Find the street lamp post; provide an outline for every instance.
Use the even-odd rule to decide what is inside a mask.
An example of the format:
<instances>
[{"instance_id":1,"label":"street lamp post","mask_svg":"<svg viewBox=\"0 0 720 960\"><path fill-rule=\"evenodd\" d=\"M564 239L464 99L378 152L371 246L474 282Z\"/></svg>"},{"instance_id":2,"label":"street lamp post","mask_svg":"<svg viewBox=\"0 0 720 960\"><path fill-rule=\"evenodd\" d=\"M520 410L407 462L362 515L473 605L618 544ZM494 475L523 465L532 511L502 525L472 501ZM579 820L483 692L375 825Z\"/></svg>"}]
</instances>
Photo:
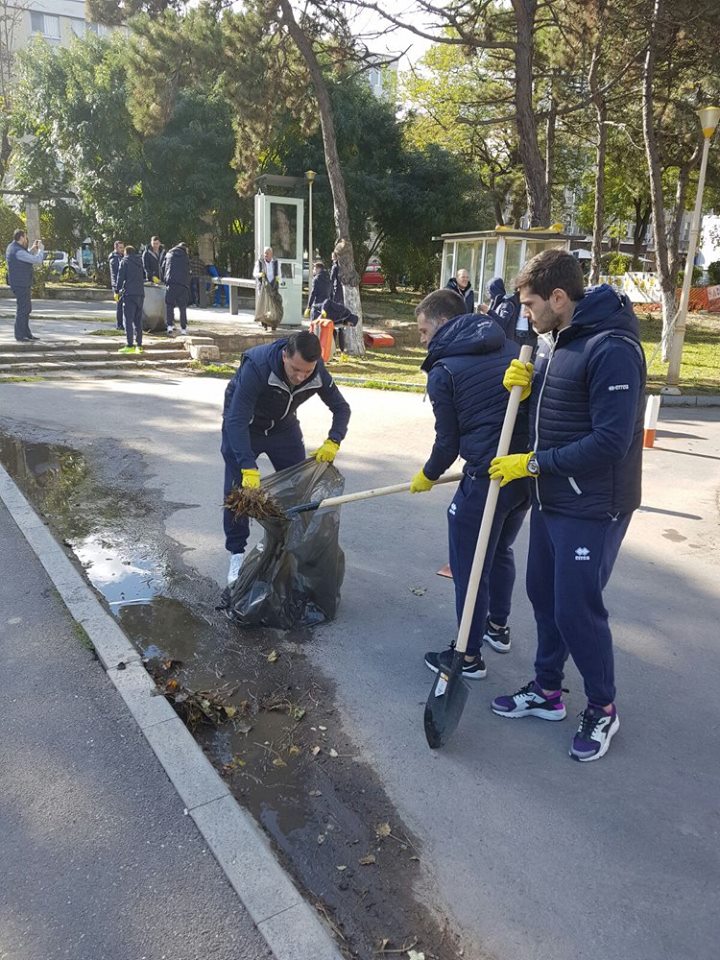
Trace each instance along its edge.
<instances>
[{"instance_id":1,"label":"street lamp post","mask_svg":"<svg viewBox=\"0 0 720 960\"><path fill-rule=\"evenodd\" d=\"M679 395L681 391L678 387L691 285L700 226L704 188L710 143L720 120L720 107L706 107L697 111L703 131L704 141L695 207L693 213L689 235L689 241L681 296L669 352L669 363L666 384L660 392L671 395Z\"/></svg>"},{"instance_id":2,"label":"street lamp post","mask_svg":"<svg viewBox=\"0 0 720 960\"><path fill-rule=\"evenodd\" d=\"M316 176L316 172L308 169L305 174L308 184L309 195L308 218L308 269L309 281L312 276L312 266L314 257L313 238L312 193L313 183Z\"/></svg>"}]
</instances>

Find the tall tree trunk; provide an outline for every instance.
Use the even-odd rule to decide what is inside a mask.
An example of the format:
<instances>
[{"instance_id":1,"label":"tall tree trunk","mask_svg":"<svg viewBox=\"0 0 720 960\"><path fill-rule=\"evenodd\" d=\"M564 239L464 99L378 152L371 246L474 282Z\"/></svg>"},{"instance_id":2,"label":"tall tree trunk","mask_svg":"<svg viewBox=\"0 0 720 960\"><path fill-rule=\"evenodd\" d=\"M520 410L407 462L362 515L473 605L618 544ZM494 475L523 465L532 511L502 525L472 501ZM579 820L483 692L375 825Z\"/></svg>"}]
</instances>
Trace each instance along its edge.
<instances>
[{"instance_id":1,"label":"tall tree trunk","mask_svg":"<svg viewBox=\"0 0 720 960\"><path fill-rule=\"evenodd\" d=\"M653 213L653 231L655 246L656 271L660 280L662 301L663 327L662 339L663 359L667 360L676 308L675 299L675 285L671 274L667 238L660 153L655 132L653 91L660 26L665 14L665 0L654 0L654 7L650 23L647 52L643 72L643 130L650 183L650 188Z\"/></svg>"},{"instance_id":2,"label":"tall tree trunk","mask_svg":"<svg viewBox=\"0 0 720 960\"><path fill-rule=\"evenodd\" d=\"M643 204L643 197L636 197L632 200L635 211L635 217L633 231L632 266L633 270L640 270L640 265L641 253L644 249L646 236L652 210L651 202L647 201Z\"/></svg>"},{"instance_id":3,"label":"tall tree trunk","mask_svg":"<svg viewBox=\"0 0 720 960\"><path fill-rule=\"evenodd\" d=\"M551 210L550 197L547 186L547 175L538 141L537 123L534 111L532 94L533 62L533 36L537 6L537 0L512 0L517 26L517 37L515 49L515 98L518 138L518 150L525 176L530 226L549 226L551 221Z\"/></svg>"},{"instance_id":4,"label":"tall tree trunk","mask_svg":"<svg viewBox=\"0 0 720 960\"><path fill-rule=\"evenodd\" d=\"M347 327L346 343L351 354L361 356L365 353L362 324L362 309L358 276L355 265L344 179L338 154L333 111L328 89L311 42L298 23L289 0L279 0L279 6L282 13L281 21L294 41L306 65L312 81L319 111L326 167L333 197L334 220L338 239L335 249L338 258L339 274L343 287L345 306L359 317L357 327Z\"/></svg>"},{"instance_id":5,"label":"tall tree trunk","mask_svg":"<svg viewBox=\"0 0 720 960\"><path fill-rule=\"evenodd\" d=\"M557 105L552 95L552 90L550 96L550 105L546 125L545 168L545 181L548 198L552 197L552 190L554 179L554 172L555 166L554 162L556 135Z\"/></svg>"},{"instance_id":6,"label":"tall tree trunk","mask_svg":"<svg viewBox=\"0 0 720 960\"><path fill-rule=\"evenodd\" d=\"M603 20L605 8L605 0L597 0L596 5L595 40L588 78L588 82L596 114L597 135L596 148L595 196L590 283L598 284L601 271L602 243L605 226L605 167L607 144L607 103L600 86L600 73L603 36Z\"/></svg>"},{"instance_id":7,"label":"tall tree trunk","mask_svg":"<svg viewBox=\"0 0 720 960\"><path fill-rule=\"evenodd\" d=\"M702 150L698 147L689 160L679 168L675 197L675 202L669 235L669 258L670 272L675 286L681 264L680 253L680 246L682 227L686 210L686 203L691 171L695 166Z\"/></svg>"}]
</instances>

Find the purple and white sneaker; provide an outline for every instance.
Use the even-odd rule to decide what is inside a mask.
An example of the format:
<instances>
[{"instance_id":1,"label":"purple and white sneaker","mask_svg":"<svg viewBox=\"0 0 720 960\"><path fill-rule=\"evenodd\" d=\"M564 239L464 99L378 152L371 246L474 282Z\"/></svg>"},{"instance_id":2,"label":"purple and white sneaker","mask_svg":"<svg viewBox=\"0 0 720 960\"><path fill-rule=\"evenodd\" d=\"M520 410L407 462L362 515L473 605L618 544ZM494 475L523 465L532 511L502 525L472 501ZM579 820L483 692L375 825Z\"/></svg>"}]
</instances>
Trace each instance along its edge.
<instances>
[{"instance_id":1,"label":"purple and white sneaker","mask_svg":"<svg viewBox=\"0 0 720 960\"><path fill-rule=\"evenodd\" d=\"M620 723L617 711L614 705L611 714L605 712L602 707L588 703L587 708L580 714L581 720L578 730L574 737L569 754L572 758L580 762L588 762L601 758L608 750L612 739L619 728Z\"/></svg>"},{"instance_id":2,"label":"purple and white sneaker","mask_svg":"<svg viewBox=\"0 0 720 960\"><path fill-rule=\"evenodd\" d=\"M534 679L513 695L495 698L492 702L491 707L494 713L500 716L513 718L534 716L545 720L556 721L563 720L566 716L566 709L562 699L562 690L547 697L541 688Z\"/></svg>"}]
</instances>

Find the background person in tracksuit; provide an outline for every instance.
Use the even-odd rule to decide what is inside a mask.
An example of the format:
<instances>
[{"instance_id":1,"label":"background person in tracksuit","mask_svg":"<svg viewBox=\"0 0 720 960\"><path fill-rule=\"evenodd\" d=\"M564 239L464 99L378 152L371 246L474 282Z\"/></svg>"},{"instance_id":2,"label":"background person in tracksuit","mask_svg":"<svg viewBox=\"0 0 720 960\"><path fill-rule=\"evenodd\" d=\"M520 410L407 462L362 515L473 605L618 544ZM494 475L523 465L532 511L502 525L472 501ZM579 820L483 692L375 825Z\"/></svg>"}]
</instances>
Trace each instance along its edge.
<instances>
[{"instance_id":1,"label":"background person in tracksuit","mask_svg":"<svg viewBox=\"0 0 720 960\"><path fill-rule=\"evenodd\" d=\"M464 299L465 305L464 313L473 315L475 306L475 295L470 282L468 270L463 268L458 270L455 277L451 277L446 284L446 288L452 290L457 293Z\"/></svg>"},{"instance_id":2,"label":"background person in tracksuit","mask_svg":"<svg viewBox=\"0 0 720 960\"><path fill-rule=\"evenodd\" d=\"M310 317L313 305L322 303L331 298L331 280L330 275L322 261L316 261L313 266L313 280L305 314L305 318Z\"/></svg>"},{"instance_id":3,"label":"background person in tracksuit","mask_svg":"<svg viewBox=\"0 0 720 960\"><path fill-rule=\"evenodd\" d=\"M124 251L124 256L120 264L117 281L118 289L122 298L124 326L126 334L127 346L119 349L118 353L142 353L142 318L144 298L144 271L142 259L133 246L127 245ZM133 344L133 333L137 346Z\"/></svg>"},{"instance_id":4,"label":"background person in tracksuit","mask_svg":"<svg viewBox=\"0 0 720 960\"><path fill-rule=\"evenodd\" d=\"M121 263L125 250L125 244L121 241L115 241L113 247L113 251L110 255L108 260L110 272L111 285L116 303L116 326L118 330L123 330L123 307L121 293L118 284L118 275Z\"/></svg>"},{"instance_id":5,"label":"background person in tracksuit","mask_svg":"<svg viewBox=\"0 0 720 960\"><path fill-rule=\"evenodd\" d=\"M433 406L436 436L431 454L422 470L412 480L411 493L427 491L460 455L465 461L462 478L448 511L450 563L455 585L457 619L461 619L473 558L489 484L487 472L491 460L496 453L508 400L502 383L507 363L519 353L516 345L507 339L498 324L487 315L465 315L463 298L447 288L431 293L415 308L421 343L429 352L421 367L428 373L428 393ZM529 484L526 480L500 492L474 612L462 675L471 680L487 676L481 649L483 639L501 653L511 649L508 622L515 575L513 545L530 504ZM526 451L528 438L527 417L525 413L518 418L510 449ZM426 653L425 664L433 671L452 665L452 648L446 651Z\"/></svg>"},{"instance_id":6,"label":"background person in tracksuit","mask_svg":"<svg viewBox=\"0 0 720 960\"><path fill-rule=\"evenodd\" d=\"M144 251L142 257L146 281L158 284L162 276L162 270L165 251L161 244L160 237L153 236L148 247Z\"/></svg>"},{"instance_id":7,"label":"background person in tracksuit","mask_svg":"<svg viewBox=\"0 0 720 960\"><path fill-rule=\"evenodd\" d=\"M163 260L163 276L166 286L165 302L166 306L166 328L168 335L172 335L174 331L174 309L178 308L182 334L187 332L187 308L190 290L190 267L188 250L186 244L181 242L169 250Z\"/></svg>"},{"instance_id":8,"label":"background person in tracksuit","mask_svg":"<svg viewBox=\"0 0 720 960\"><path fill-rule=\"evenodd\" d=\"M16 315L14 329L15 340L19 342L27 342L38 340L30 331L29 320L32 308L31 297L33 278L33 265L43 263L44 249L41 240L36 240L28 251L28 239L26 231L19 229L14 232L13 238L6 250L8 282L16 299Z\"/></svg>"},{"instance_id":9,"label":"background person in tracksuit","mask_svg":"<svg viewBox=\"0 0 720 960\"><path fill-rule=\"evenodd\" d=\"M296 415L298 406L317 394L334 415L328 437L312 455L320 462L332 462L347 431L351 410L321 360L320 342L313 333L302 331L268 345L254 347L244 353L240 367L226 389L223 416L221 451L225 462L224 495L228 495L233 486L260 487L260 475L256 459L264 452L276 470L281 470L305 460L303 435ZM249 533L248 517L234 518L230 511L224 510L225 546L231 555L228 577L229 585L236 580L241 566Z\"/></svg>"},{"instance_id":10,"label":"background person in tracksuit","mask_svg":"<svg viewBox=\"0 0 720 960\"><path fill-rule=\"evenodd\" d=\"M567 251L548 250L531 259L516 280L522 303L540 337L532 385L530 408L530 452L494 459L489 473L503 484L518 478L535 477L535 500L532 511L527 576L528 595L534 609L538 638L534 680L515 694L494 699L492 709L499 715L512 717L531 716L560 721L567 714L562 699L563 667L569 653L582 675L588 703L569 753L579 762L602 758L620 724L616 710L612 638L602 596L632 515L640 503L645 361L639 338L638 323L629 301L606 284L584 291L582 271L577 260ZM532 369L515 361L504 378L508 389L518 382L529 393Z\"/></svg>"}]
</instances>

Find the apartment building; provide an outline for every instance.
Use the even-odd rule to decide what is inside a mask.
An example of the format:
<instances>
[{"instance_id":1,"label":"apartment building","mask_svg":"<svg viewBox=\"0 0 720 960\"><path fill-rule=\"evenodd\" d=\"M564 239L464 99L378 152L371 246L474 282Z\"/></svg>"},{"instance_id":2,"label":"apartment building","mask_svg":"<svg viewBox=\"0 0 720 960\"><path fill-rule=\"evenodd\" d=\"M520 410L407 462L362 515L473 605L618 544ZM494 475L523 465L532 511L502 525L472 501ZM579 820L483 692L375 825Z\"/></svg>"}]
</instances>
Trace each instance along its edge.
<instances>
[{"instance_id":1,"label":"apartment building","mask_svg":"<svg viewBox=\"0 0 720 960\"><path fill-rule=\"evenodd\" d=\"M86 17L84 0L4 0L5 16L12 19L12 29L8 31L8 42L12 52L23 49L33 36L40 36L51 45L66 46L76 37L83 38L88 32L102 36L106 35L113 29L92 23Z\"/></svg>"}]
</instances>

